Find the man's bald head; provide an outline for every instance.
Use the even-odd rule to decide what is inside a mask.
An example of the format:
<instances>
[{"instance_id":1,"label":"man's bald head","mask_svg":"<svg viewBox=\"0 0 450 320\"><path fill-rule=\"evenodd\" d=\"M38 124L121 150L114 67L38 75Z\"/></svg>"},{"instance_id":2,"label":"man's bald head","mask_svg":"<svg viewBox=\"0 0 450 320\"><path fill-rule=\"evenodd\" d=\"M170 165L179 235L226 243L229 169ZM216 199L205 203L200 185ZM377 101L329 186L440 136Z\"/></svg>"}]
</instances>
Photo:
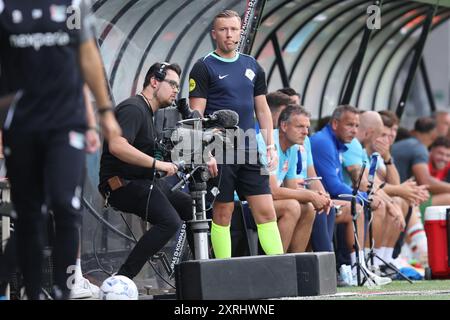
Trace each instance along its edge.
<instances>
[{"instance_id":1,"label":"man's bald head","mask_svg":"<svg viewBox=\"0 0 450 320\"><path fill-rule=\"evenodd\" d=\"M369 129L375 129L382 128L383 126L383 122L381 117L378 112L372 111L366 111L360 114L360 128Z\"/></svg>"},{"instance_id":2,"label":"man's bald head","mask_svg":"<svg viewBox=\"0 0 450 320\"><path fill-rule=\"evenodd\" d=\"M358 131L357 137L360 142L364 145L370 140L378 138L381 134L384 125L381 117L378 112L372 111L366 111L360 114L360 125Z\"/></svg>"}]
</instances>

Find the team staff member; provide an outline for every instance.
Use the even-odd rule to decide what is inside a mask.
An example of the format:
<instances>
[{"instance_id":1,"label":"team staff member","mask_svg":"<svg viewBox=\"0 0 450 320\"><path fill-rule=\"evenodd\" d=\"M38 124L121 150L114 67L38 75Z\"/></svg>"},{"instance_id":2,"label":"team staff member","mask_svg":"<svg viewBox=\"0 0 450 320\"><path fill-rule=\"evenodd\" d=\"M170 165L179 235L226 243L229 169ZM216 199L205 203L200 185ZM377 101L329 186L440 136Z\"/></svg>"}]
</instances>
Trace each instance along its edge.
<instances>
[{"instance_id":1,"label":"team staff member","mask_svg":"<svg viewBox=\"0 0 450 320\"><path fill-rule=\"evenodd\" d=\"M86 114L83 98L83 85L85 81L95 96L99 111L100 120L106 139L112 139L120 134L120 128L114 118L104 79L100 56L94 38L92 19L87 17L89 5L84 1L78 1L81 23L79 28L69 28L67 21L67 7L74 5L72 0L60 0L57 5L52 1L0 0L0 40L1 92L8 94L16 92L4 125L4 149L8 174L11 184L11 194L18 216L16 227L18 256L28 299L41 299L41 293L45 215L47 205L53 209L55 220L55 244L53 253L55 266L55 298L62 299L69 297L70 289L67 284L68 267L75 264L79 240L78 231L81 221L81 193L85 155Z\"/></svg>"},{"instance_id":2,"label":"team staff member","mask_svg":"<svg viewBox=\"0 0 450 320\"><path fill-rule=\"evenodd\" d=\"M134 214L151 223L152 227L141 237L117 273L132 278L138 274L147 260L161 249L179 229L182 223L179 216L184 220L192 220L192 201L189 195L180 191L170 192L171 186L162 179L154 179L155 170L166 172L168 176L174 175L178 169L174 163L155 160L155 145L156 133L153 123L153 115L158 109L169 106L174 102L179 91L180 68L177 64L155 63L149 69L146 75L142 92L125 100L116 107L115 112L117 119L123 130L123 137L117 137L104 144L101 160L99 190L112 206L124 212Z\"/></svg>"},{"instance_id":3,"label":"team staff member","mask_svg":"<svg viewBox=\"0 0 450 320\"><path fill-rule=\"evenodd\" d=\"M344 194L348 195L352 193L352 188L345 184L343 180L342 169L342 155L347 149L344 143L349 143L356 135L359 124L359 114L358 109L348 105L339 106L334 110L329 123L321 130L313 135L310 139L314 164L318 175L322 177L323 186L330 195L332 199L340 200L339 195ZM341 215L336 219L335 223L346 223L345 236L348 248L351 252L352 266L356 261L355 242L352 223L352 216L348 210L345 215ZM357 218L358 238L362 244L364 237L364 215L359 214ZM359 257L362 261L364 256L361 245L359 255ZM356 208L357 212L361 212L362 207L358 204Z\"/></svg>"},{"instance_id":4,"label":"team staff member","mask_svg":"<svg viewBox=\"0 0 450 320\"><path fill-rule=\"evenodd\" d=\"M239 129L250 133L249 143L236 145L237 153L242 152L248 157L251 152L257 153L254 117L255 112L267 146L268 160L271 172L277 166L277 155L273 142L273 134L271 114L265 96L267 90L264 71L254 58L235 51L240 38L241 20L236 12L227 9L215 17L213 24L212 36L216 43L216 50L196 62L190 74L190 106L203 114L208 114L221 109L231 109L239 113ZM259 239L262 247L266 254L283 254L283 248L277 224L273 201L270 192L268 175L260 175L261 164L257 163L251 164L248 158L245 164L219 164L219 178L211 182L217 184L220 180L219 191L213 205L213 219L211 231L211 240L216 258L226 258L231 257L230 223L234 205L234 190L236 190L241 198L245 197L250 206L257 225Z\"/></svg>"},{"instance_id":5,"label":"team staff member","mask_svg":"<svg viewBox=\"0 0 450 320\"><path fill-rule=\"evenodd\" d=\"M282 239L285 252L292 252L296 253L305 251L309 241L314 221L316 216L315 212L328 212L331 204L329 197L322 191L318 192L298 187L296 171L297 167L299 145L303 145L309 129L309 114L304 108L297 105L288 105L279 115L277 129L274 130L274 140L278 151L279 161L278 170L270 176L270 185L277 214L279 219L278 224ZM257 140L261 146L264 146L260 139Z\"/></svg>"}]
</instances>

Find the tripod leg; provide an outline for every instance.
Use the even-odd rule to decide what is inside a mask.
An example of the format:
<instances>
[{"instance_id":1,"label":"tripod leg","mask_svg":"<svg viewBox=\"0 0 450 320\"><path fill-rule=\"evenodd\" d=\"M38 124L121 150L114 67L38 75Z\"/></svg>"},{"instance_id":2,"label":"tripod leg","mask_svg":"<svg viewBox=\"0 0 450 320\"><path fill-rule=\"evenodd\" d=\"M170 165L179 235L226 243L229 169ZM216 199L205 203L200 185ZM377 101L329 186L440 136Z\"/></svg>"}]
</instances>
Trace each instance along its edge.
<instances>
[{"instance_id":1,"label":"tripod leg","mask_svg":"<svg viewBox=\"0 0 450 320\"><path fill-rule=\"evenodd\" d=\"M375 242L373 232L373 214L372 210L369 205L368 212L368 220L369 218L368 225L369 231L370 251L369 255L370 259L370 263L372 267L374 264L374 248Z\"/></svg>"},{"instance_id":2,"label":"tripod leg","mask_svg":"<svg viewBox=\"0 0 450 320\"><path fill-rule=\"evenodd\" d=\"M387 262L380 257L376 255L374 255L375 257L381 261L382 261L386 268L393 270L396 273L402 278L412 284L413 284L413 282L399 270L396 266L391 263Z\"/></svg>"},{"instance_id":3,"label":"tripod leg","mask_svg":"<svg viewBox=\"0 0 450 320\"><path fill-rule=\"evenodd\" d=\"M354 240L354 244L356 260L355 264L351 267L356 267L357 285L362 286L367 282L367 287L373 287L378 286L377 282L372 278L369 272L366 268L364 255L362 251L360 251L360 246L359 242L357 221L358 215L353 215L352 220L353 226Z\"/></svg>"},{"instance_id":4,"label":"tripod leg","mask_svg":"<svg viewBox=\"0 0 450 320\"><path fill-rule=\"evenodd\" d=\"M413 282L407 277L395 266L391 263L387 262L383 259L377 255L375 253L374 257L380 260L386 268L393 270L396 273L401 277L406 280L412 284Z\"/></svg>"},{"instance_id":5,"label":"tripod leg","mask_svg":"<svg viewBox=\"0 0 450 320\"><path fill-rule=\"evenodd\" d=\"M353 230L354 242L353 246L355 250L356 262L354 266L356 268L357 282L357 286L363 286L366 281L371 285L372 281L364 268L362 264L364 257L360 255L360 248L358 232L358 221L359 215L356 210L356 204L352 199L351 210Z\"/></svg>"},{"instance_id":6,"label":"tripod leg","mask_svg":"<svg viewBox=\"0 0 450 320\"><path fill-rule=\"evenodd\" d=\"M393 270L402 278L407 281L411 284L413 284L413 281L403 274L398 268L393 265L391 264L393 263L389 263L388 262L387 267Z\"/></svg>"},{"instance_id":7,"label":"tripod leg","mask_svg":"<svg viewBox=\"0 0 450 320\"><path fill-rule=\"evenodd\" d=\"M364 256L360 256L360 247L358 239L358 232L357 221L355 217L353 217L352 222L353 222L354 240L354 246L356 258L356 262L354 266L356 268L357 284L359 286L363 286L366 281L369 283L369 286L374 285L373 281L372 281L367 272L363 266L363 264Z\"/></svg>"}]
</instances>

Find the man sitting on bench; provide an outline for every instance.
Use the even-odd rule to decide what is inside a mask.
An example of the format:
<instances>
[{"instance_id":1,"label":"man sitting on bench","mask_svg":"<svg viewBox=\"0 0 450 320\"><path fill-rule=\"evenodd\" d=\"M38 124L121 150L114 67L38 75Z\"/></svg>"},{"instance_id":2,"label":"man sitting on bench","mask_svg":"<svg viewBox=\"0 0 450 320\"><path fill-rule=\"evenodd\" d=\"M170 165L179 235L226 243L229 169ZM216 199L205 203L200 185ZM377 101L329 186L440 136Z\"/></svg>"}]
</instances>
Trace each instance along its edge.
<instances>
[{"instance_id":1,"label":"man sitting on bench","mask_svg":"<svg viewBox=\"0 0 450 320\"><path fill-rule=\"evenodd\" d=\"M298 144L302 144L307 135L310 124L309 119L309 113L303 108L297 105L289 105L280 114L278 120L278 128L273 131L275 145L278 153L279 161L277 170L274 172L270 172L270 186L278 219L278 227L282 238L283 248L285 252L304 252L307 246L311 233L312 226L314 222L316 212L328 212L331 202L329 197L324 193L314 191L298 187L296 178ZM259 136L258 143L259 150L265 150L263 139ZM265 163L264 156L261 162Z\"/></svg>"}]
</instances>

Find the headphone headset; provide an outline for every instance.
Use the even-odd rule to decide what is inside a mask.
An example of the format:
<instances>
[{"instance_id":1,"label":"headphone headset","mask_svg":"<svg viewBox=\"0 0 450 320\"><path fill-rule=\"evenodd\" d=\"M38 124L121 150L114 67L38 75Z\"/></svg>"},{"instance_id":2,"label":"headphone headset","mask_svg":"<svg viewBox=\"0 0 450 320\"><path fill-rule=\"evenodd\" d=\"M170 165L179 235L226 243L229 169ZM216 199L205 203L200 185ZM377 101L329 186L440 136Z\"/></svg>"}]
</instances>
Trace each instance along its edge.
<instances>
[{"instance_id":1,"label":"headphone headset","mask_svg":"<svg viewBox=\"0 0 450 320\"><path fill-rule=\"evenodd\" d=\"M170 64L166 62L162 62L160 65L159 69L155 71L154 75L155 79L159 81L163 81L165 79L166 75L166 69Z\"/></svg>"}]
</instances>

